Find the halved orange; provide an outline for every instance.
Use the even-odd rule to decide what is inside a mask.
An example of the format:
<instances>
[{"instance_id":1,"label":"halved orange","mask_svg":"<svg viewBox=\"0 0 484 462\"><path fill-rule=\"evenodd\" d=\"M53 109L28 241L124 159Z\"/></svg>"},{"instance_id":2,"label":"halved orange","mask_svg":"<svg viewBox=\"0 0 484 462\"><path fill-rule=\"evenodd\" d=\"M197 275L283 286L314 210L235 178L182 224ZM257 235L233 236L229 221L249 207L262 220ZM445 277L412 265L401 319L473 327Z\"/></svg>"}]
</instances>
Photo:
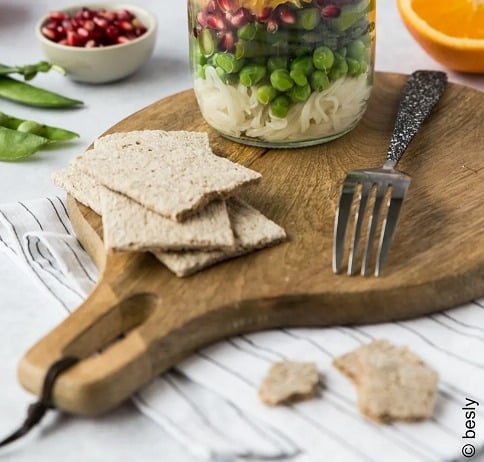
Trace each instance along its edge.
<instances>
[{"instance_id":1,"label":"halved orange","mask_svg":"<svg viewBox=\"0 0 484 462\"><path fill-rule=\"evenodd\" d=\"M459 71L475 73L484 73L484 0L397 0L398 9L405 25L414 38L430 56L448 68Z\"/></svg>"}]
</instances>

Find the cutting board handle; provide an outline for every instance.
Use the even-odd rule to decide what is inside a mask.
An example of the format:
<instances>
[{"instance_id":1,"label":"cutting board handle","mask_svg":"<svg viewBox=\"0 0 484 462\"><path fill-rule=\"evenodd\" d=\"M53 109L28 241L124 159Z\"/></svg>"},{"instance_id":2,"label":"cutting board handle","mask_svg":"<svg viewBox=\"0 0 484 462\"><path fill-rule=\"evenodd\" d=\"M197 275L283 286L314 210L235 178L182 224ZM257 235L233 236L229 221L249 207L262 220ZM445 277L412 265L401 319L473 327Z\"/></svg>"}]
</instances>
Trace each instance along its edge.
<instances>
[{"instance_id":1,"label":"cutting board handle","mask_svg":"<svg viewBox=\"0 0 484 462\"><path fill-rule=\"evenodd\" d=\"M95 415L111 408L126 397L131 395L153 377L151 363L146 353L147 347L137 328L145 323L150 317L158 303L158 296L149 293L125 294L121 299L116 296L109 285L101 280L89 298L68 318L30 349L22 359L19 366L19 379L23 386L39 396L45 375L52 364L61 358L69 356L79 358L79 363L63 373L57 380L53 392L52 402L58 408L75 414L86 415Z\"/></svg>"}]
</instances>

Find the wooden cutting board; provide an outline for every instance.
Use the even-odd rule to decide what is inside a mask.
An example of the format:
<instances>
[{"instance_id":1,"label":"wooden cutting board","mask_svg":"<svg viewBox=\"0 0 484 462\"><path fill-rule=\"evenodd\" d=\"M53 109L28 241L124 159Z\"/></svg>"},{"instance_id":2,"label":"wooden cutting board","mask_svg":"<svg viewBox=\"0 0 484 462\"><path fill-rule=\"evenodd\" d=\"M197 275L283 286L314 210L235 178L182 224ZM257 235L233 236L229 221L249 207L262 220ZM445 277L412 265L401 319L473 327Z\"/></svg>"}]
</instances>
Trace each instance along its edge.
<instances>
[{"instance_id":1,"label":"wooden cutting board","mask_svg":"<svg viewBox=\"0 0 484 462\"><path fill-rule=\"evenodd\" d=\"M80 240L102 270L101 280L87 301L67 319L32 348L21 361L19 375L23 385L38 395L47 368L60 357L73 355L84 359L60 377L54 389L54 402L59 408L73 413L91 415L111 409L153 378L202 346L231 335L282 326L324 326L340 324L371 323L415 317L458 305L484 295L484 93L450 83L446 93L400 163L400 168L413 178L383 278L332 275L331 264L333 222L342 180L347 170L382 165L392 129L400 92L406 76L378 73L367 114L357 128L345 137L331 143L303 149L263 149L236 144L221 137L207 126L202 119L191 90L161 100L120 122L108 132L151 129L208 131L214 152L261 172L264 179L244 197L258 209L285 228L289 236L287 243L226 262L188 278L178 279L148 253L106 254L103 246L101 219L94 212L70 199L69 208L73 225Z\"/></svg>"}]
</instances>

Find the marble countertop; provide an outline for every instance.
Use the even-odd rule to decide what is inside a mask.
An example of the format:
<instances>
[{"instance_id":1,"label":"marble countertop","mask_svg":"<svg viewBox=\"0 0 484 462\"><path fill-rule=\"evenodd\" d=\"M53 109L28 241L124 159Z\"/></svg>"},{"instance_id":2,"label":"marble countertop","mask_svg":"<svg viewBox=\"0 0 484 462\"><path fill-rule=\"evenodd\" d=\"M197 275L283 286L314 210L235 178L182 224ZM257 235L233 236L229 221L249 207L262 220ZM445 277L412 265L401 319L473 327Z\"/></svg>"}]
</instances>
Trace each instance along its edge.
<instances>
[{"instance_id":1,"label":"marble countertop","mask_svg":"<svg viewBox=\"0 0 484 462\"><path fill-rule=\"evenodd\" d=\"M63 193L50 182L51 173L85 150L93 140L117 122L159 99L191 87L191 79L188 67L188 50L186 16L186 3L182 1L139 0L132 2L151 10L158 17L159 29L154 55L140 71L126 80L106 85L88 85L76 83L57 74L41 75L33 83L60 93L84 100L85 108L70 110L50 110L31 108L2 101L1 110L21 118L40 120L49 125L58 125L81 133L81 138L60 150L44 151L23 162L0 164L0 204ZM132 405L127 404L113 412L95 419L84 419L50 413L39 430L16 447L2 453L2 461L20 462L38 460L81 462L167 461L186 462L193 460L184 450L159 428L136 411ZM29 281L24 281L20 270L13 268L7 257L0 254L0 325L2 329L0 344L0 377L2 392L0 396L0 436L8 433L23 420L26 407L34 398L21 389L16 379L16 369L19 359L32 344L62 319L54 314L44 315L49 309L48 300L39 295ZM377 35L376 70L409 74L418 69L443 69L415 43L402 24L394 1L378 0L377 5ZM3 63L20 64L35 62L42 58L42 53L34 35L34 25L41 16L54 8L53 2L45 0L3 0L0 7L0 45ZM450 81L468 85L484 91L484 75L468 75L449 72ZM73 4L68 0L56 0L55 9Z\"/></svg>"}]
</instances>

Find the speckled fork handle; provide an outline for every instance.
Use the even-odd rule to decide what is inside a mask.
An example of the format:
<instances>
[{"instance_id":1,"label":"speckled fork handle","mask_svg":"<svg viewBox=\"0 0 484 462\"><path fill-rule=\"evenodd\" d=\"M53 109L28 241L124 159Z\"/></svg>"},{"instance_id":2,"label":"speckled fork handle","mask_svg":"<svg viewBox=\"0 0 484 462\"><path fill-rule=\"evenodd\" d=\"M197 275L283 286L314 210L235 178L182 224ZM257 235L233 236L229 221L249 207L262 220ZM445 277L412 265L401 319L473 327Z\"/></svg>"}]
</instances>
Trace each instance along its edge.
<instances>
[{"instance_id":1,"label":"speckled fork handle","mask_svg":"<svg viewBox=\"0 0 484 462\"><path fill-rule=\"evenodd\" d=\"M393 133L390 143L384 168L394 168L397 164L420 127L442 95L445 89L447 81L447 76L444 72L436 71L417 71L410 76L403 88Z\"/></svg>"},{"instance_id":2,"label":"speckled fork handle","mask_svg":"<svg viewBox=\"0 0 484 462\"><path fill-rule=\"evenodd\" d=\"M394 130L389 147L385 164L380 168L376 168L350 171L345 178L335 221L333 256L333 271L338 274L341 270L346 236L352 210L352 205L356 198L357 207L348 263L348 275L355 275L359 244L365 215L369 207L369 224L361 268L361 274L365 276L368 272L380 215L383 214L383 223L376 257L375 276L379 276L390 247L404 198L411 180L409 176L395 169L395 167L411 141L445 90L447 79L446 73L435 71L417 71L410 76L403 87ZM390 195L386 206L383 205L388 191ZM373 205L369 206L371 194L375 197Z\"/></svg>"}]
</instances>

